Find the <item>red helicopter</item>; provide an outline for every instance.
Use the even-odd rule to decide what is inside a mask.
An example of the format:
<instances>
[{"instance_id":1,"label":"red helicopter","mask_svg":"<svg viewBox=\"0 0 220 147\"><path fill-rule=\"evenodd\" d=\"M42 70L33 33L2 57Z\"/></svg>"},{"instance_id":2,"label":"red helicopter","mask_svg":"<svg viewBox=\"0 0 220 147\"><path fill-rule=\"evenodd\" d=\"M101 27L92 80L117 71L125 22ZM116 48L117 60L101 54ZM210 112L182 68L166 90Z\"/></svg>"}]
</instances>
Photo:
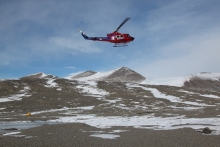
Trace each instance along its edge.
<instances>
[{"instance_id":1,"label":"red helicopter","mask_svg":"<svg viewBox=\"0 0 220 147\"><path fill-rule=\"evenodd\" d=\"M132 37L128 34L122 34L117 31L121 28L122 24L123 25L131 18L126 18L114 32L112 33L107 34L107 37L89 37L83 32L79 29L77 30L82 33L82 35L86 40L101 41L105 41L113 43L115 43L115 46L112 47L120 47L127 46L127 42L128 43L134 40L134 37Z\"/></svg>"}]
</instances>

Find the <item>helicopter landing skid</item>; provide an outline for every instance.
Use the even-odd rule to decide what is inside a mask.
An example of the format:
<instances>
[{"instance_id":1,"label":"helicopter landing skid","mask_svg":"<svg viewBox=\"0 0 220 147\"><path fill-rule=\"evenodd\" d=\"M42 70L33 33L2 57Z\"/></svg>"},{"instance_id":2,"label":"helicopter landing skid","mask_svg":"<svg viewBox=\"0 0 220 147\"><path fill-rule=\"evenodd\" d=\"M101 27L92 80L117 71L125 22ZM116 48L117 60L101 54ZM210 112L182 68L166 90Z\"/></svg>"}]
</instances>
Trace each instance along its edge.
<instances>
[{"instance_id":1,"label":"helicopter landing skid","mask_svg":"<svg viewBox=\"0 0 220 147\"><path fill-rule=\"evenodd\" d=\"M129 46L127 44L123 44L115 43L115 46L112 47L122 47Z\"/></svg>"}]
</instances>

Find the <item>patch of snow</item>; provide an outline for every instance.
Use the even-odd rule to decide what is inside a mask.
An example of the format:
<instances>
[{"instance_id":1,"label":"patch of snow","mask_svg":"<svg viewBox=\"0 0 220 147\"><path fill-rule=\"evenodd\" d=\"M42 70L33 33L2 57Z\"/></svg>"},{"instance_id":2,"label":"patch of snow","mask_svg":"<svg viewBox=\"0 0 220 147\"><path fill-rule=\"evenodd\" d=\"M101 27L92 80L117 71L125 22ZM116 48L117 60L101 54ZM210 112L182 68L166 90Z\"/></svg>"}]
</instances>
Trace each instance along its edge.
<instances>
[{"instance_id":1,"label":"patch of snow","mask_svg":"<svg viewBox=\"0 0 220 147\"><path fill-rule=\"evenodd\" d=\"M95 80L93 81L101 79L108 76L112 74L116 71L120 69L116 69L114 70L113 70L105 72L98 72L93 75L90 76L77 79L77 80L84 81Z\"/></svg>"},{"instance_id":2,"label":"patch of snow","mask_svg":"<svg viewBox=\"0 0 220 147\"><path fill-rule=\"evenodd\" d=\"M215 95L209 94L202 94L188 91L183 90L179 90L180 92L184 92L190 94L196 94L200 96L211 98L213 98L220 99L220 97Z\"/></svg>"},{"instance_id":3,"label":"patch of snow","mask_svg":"<svg viewBox=\"0 0 220 147\"><path fill-rule=\"evenodd\" d=\"M103 90L91 87L84 85L85 86L77 85L79 86L75 86L77 87L75 88L82 89L82 92L85 93L91 94L94 95L108 95L109 93Z\"/></svg>"},{"instance_id":4,"label":"patch of snow","mask_svg":"<svg viewBox=\"0 0 220 147\"><path fill-rule=\"evenodd\" d=\"M49 76L47 74L43 73L42 74L40 78L45 78L43 77Z\"/></svg>"},{"instance_id":5,"label":"patch of snow","mask_svg":"<svg viewBox=\"0 0 220 147\"><path fill-rule=\"evenodd\" d=\"M21 133L22 132L11 132L9 133L3 134L3 136L13 136L13 135Z\"/></svg>"},{"instance_id":6,"label":"patch of snow","mask_svg":"<svg viewBox=\"0 0 220 147\"><path fill-rule=\"evenodd\" d=\"M97 82L93 81L85 81L82 83L84 83L91 86L96 87L97 87Z\"/></svg>"},{"instance_id":7,"label":"patch of snow","mask_svg":"<svg viewBox=\"0 0 220 147\"><path fill-rule=\"evenodd\" d=\"M218 80L220 79L220 73L219 73L205 72L204 73L196 74L198 75L194 75L192 76L197 76L204 79Z\"/></svg>"},{"instance_id":8,"label":"patch of snow","mask_svg":"<svg viewBox=\"0 0 220 147\"><path fill-rule=\"evenodd\" d=\"M38 73L32 74L25 76L27 77L31 76L40 75L39 79L40 78L43 78L49 75L46 74L44 73L39 72L41 73Z\"/></svg>"},{"instance_id":9,"label":"patch of snow","mask_svg":"<svg viewBox=\"0 0 220 147\"><path fill-rule=\"evenodd\" d=\"M6 98L0 98L0 102L6 102L13 101L17 101L22 100L22 97L29 97L32 95L28 95L25 93L23 94L17 94L10 96Z\"/></svg>"},{"instance_id":10,"label":"patch of snow","mask_svg":"<svg viewBox=\"0 0 220 147\"><path fill-rule=\"evenodd\" d=\"M94 97L98 96L99 98L100 94L102 96L109 95L109 92L104 91L106 90L98 89L97 87L97 83L93 81L84 81L86 82L82 82L84 83L77 86L75 87L82 90L82 93L86 93L91 95L89 96L94 96Z\"/></svg>"},{"instance_id":11,"label":"patch of snow","mask_svg":"<svg viewBox=\"0 0 220 147\"><path fill-rule=\"evenodd\" d=\"M114 130L111 132L108 133L117 133L126 132L128 130Z\"/></svg>"},{"instance_id":12,"label":"patch of snow","mask_svg":"<svg viewBox=\"0 0 220 147\"><path fill-rule=\"evenodd\" d=\"M31 90L29 86L25 86L24 89L19 91L20 93L29 91L30 90Z\"/></svg>"},{"instance_id":13,"label":"patch of snow","mask_svg":"<svg viewBox=\"0 0 220 147\"><path fill-rule=\"evenodd\" d=\"M75 72L77 73L72 73L68 76L63 78L65 79L72 80L72 77L82 73L84 72Z\"/></svg>"},{"instance_id":14,"label":"patch of snow","mask_svg":"<svg viewBox=\"0 0 220 147\"><path fill-rule=\"evenodd\" d=\"M28 95L28 90L29 92L30 88L29 86L25 86L24 89L19 91L19 94L15 94L8 97L6 97L0 98L0 102L3 102L16 101L22 100L23 97L29 97L32 95Z\"/></svg>"},{"instance_id":15,"label":"patch of snow","mask_svg":"<svg viewBox=\"0 0 220 147\"><path fill-rule=\"evenodd\" d=\"M209 94L211 95L207 94L200 94L200 95L205 97L212 98L220 99L220 97L215 95Z\"/></svg>"},{"instance_id":16,"label":"patch of snow","mask_svg":"<svg viewBox=\"0 0 220 147\"><path fill-rule=\"evenodd\" d=\"M56 79L48 78L47 85L43 85L46 87L58 87L58 84L53 81Z\"/></svg>"},{"instance_id":17,"label":"patch of snow","mask_svg":"<svg viewBox=\"0 0 220 147\"><path fill-rule=\"evenodd\" d=\"M219 118L187 118L184 116L165 117L161 117L145 116L147 115L141 116L126 117L120 116L114 116L104 117L93 115L77 115L79 116L65 117L60 117L59 119L55 120L49 120L53 122L75 123L84 123L91 126L99 128L110 128L116 126L126 126L124 127L132 126L136 128L145 128L157 130L167 130L187 127L195 129L202 128L209 126L210 129L215 130L218 135L220 133L220 129L219 127L220 123Z\"/></svg>"},{"instance_id":18,"label":"patch of snow","mask_svg":"<svg viewBox=\"0 0 220 147\"><path fill-rule=\"evenodd\" d=\"M84 110L91 110L95 107L93 106L87 106L83 107L76 107L72 108L64 107L60 109L53 109L42 111L33 112L31 113L32 115L44 113L53 112L61 111L70 110L76 110L74 109L79 110L77 109Z\"/></svg>"},{"instance_id":19,"label":"patch of snow","mask_svg":"<svg viewBox=\"0 0 220 147\"><path fill-rule=\"evenodd\" d=\"M189 110L196 110L204 108L202 107L181 107L169 106L170 108L177 109L183 109L187 111L187 110L191 111Z\"/></svg>"},{"instance_id":20,"label":"patch of snow","mask_svg":"<svg viewBox=\"0 0 220 147\"><path fill-rule=\"evenodd\" d=\"M184 82L189 80L189 77L171 77L173 78L168 78L152 79L147 79L142 82L141 83L141 84L152 85L167 85L171 86L182 87L184 84Z\"/></svg>"},{"instance_id":21,"label":"patch of snow","mask_svg":"<svg viewBox=\"0 0 220 147\"><path fill-rule=\"evenodd\" d=\"M96 137L97 137L105 139L117 139L115 138L120 137L120 135L110 134L93 134L89 136Z\"/></svg>"},{"instance_id":22,"label":"patch of snow","mask_svg":"<svg viewBox=\"0 0 220 147\"><path fill-rule=\"evenodd\" d=\"M77 107L73 109L76 109L89 110L91 110L95 107L93 106L86 106L82 107Z\"/></svg>"},{"instance_id":23,"label":"patch of snow","mask_svg":"<svg viewBox=\"0 0 220 147\"><path fill-rule=\"evenodd\" d=\"M164 85L180 87L184 86L184 82L189 80L194 77L198 77L203 79L218 80L220 79L220 73L202 73L194 75L193 75L182 77L177 77L165 78L155 79L151 79L149 78L141 82L141 84L152 85Z\"/></svg>"},{"instance_id":24,"label":"patch of snow","mask_svg":"<svg viewBox=\"0 0 220 147\"><path fill-rule=\"evenodd\" d=\"M171 102L176 103L180 103L192 105L199 106L216 106L214 105L209 105L202 103L193 102L189 101L184 101L181 99L177 97L171 95L167 95L162 93L158 90L155 88L148 88L138 85L130 85L130 87L141 87L142 89L151 91L151 92L154 96L156 98L161 98L169 100Z\"/></svg>"}]
</instances>

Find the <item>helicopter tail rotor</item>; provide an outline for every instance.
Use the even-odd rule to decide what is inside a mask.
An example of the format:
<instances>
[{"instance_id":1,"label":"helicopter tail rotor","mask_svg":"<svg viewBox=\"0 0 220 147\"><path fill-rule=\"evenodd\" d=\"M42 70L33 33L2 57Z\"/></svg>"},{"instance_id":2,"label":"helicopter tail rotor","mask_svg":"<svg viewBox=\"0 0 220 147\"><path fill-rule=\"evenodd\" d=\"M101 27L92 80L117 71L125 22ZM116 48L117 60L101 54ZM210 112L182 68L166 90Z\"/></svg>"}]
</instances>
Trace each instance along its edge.
<instances>
[{"instance_id":1,"label":"helicopter tail rotor","mask_svg":"<svg viewBox=\"0 0 220 147\"><path fill-rule=\"evenodd\" d=\"M78 31L81 33L83 33L81 29L80 31L79 27L77 30Z\"/></svg>"}]
</instances>

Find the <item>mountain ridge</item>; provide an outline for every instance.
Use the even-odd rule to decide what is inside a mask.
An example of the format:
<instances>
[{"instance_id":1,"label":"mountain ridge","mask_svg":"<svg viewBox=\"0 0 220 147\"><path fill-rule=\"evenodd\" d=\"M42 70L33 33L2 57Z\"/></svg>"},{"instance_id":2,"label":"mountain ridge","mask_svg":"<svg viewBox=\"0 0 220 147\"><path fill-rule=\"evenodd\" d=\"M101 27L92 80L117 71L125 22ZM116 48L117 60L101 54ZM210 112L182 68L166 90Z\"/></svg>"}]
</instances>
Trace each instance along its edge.
<instances>
[{"instance_id":1,"label":"mountain ridge","mask_svg":"<svg viewBox=\"0 0 220 147\"><path fill-rule=\"evenodd\" d=\"M38 72L40 73L31 74L20 78L18 79L43 79L52 78L56 79L59 78L53 75L50 75L49 73L49 75L42 72Z\"/></svg>"},{"instance_id":2,"label":"mountain ridge","mask_svg":"<svg viewBox=\"0 0 220 147\"><path fill-rule=\"evenodd\" d=\"M128 82L139 83L146 79L145 77L138 73L126 67L123 67L109 71L101 73L101 72L88 71L75 75L71 77L68 77L68 79L82 80L95 81L104 81L121 82Z\"/></svg>"},{"instance_id":3,"label":"mountain ridge","mask_svg":"<svg viewBox=\"0 0 220 147\"><path fill-rule=\"evenodd\" d=\"M90 70L85 72L80 73L73 76L62 78L53 75L42 73L42 72L29 75L20 78L18 78L22 80L29 79L35 80L40 79L64 79L82 81L94 81L99 82L97 81L116 82L117 82L139 83L145 85L162 85L179 87L183 87L196 90L220 91L220 73L204 72L202 72L198 74L181 77L164 78L158 79L154 79L146 78L140 74L126 67L122 67L120 68L104 72L98 72Z\"/></svg>"}]
</instances>

